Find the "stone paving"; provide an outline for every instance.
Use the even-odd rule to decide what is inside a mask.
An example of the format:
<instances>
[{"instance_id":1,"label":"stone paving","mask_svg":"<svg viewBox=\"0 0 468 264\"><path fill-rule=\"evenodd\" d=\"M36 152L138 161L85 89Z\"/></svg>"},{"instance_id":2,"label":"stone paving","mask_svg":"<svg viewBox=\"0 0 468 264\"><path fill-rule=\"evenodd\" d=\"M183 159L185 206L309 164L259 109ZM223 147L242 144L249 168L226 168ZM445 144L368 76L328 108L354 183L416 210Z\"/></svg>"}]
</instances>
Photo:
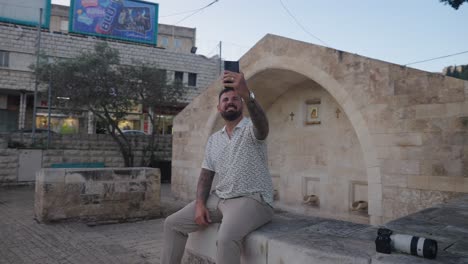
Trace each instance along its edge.
<instances>
[{"instance_id":1,"label":"stone paving","mask_svg":"<svg viewBox=\"0 0 468 264\"><path fill-rule=\"evenodd\" d=\"M138 222L107 225L89 226L84 223L66 222L46 225L37 223L34 219L34 191L33 187L0 189L0 264L7 263L45 263L49 264L58 263L148 263L159 263L160 253L162 245L163 218ZM164 216L181 207L183 203L170 199L170 185L162 185L162 204L164 208Z\"/></svg>"},{"instance_id":2,"label":"stone paving","mask_svg":"<svg viewBox=\"0 0 468 264\"><path fill-rule=\"evenodd\" d=\"M468 263L468 195L454 200L387 223L387 227L399 233L408 234L436 239L440 245L437 260L430 260L403 254L393 253L389 255L376 253L374 243L377 227L322 218L300 216L278 211L272 223L256 231L260 236L252 235L251 239L269 239L269 248L274 249L268 256L268 261L252 263L310 263L311 259L319 260L320 263L367 263L385 264L408 263L431 264L457 264ZM30 187L16 187L14 188L0 188L0 263L64 263L123 263L127 264L160 263L160 256L162 245L163 218L129 223L90 226L80 222L63 222L52 224L40 224L35 221L33 212L34 202L34 189ZM186 203L176 200L171 194L170 185L162 184L161 203L164 217L182 207ZM195 263L189 260L184 263Z\"/></svg>"}]
</instances>

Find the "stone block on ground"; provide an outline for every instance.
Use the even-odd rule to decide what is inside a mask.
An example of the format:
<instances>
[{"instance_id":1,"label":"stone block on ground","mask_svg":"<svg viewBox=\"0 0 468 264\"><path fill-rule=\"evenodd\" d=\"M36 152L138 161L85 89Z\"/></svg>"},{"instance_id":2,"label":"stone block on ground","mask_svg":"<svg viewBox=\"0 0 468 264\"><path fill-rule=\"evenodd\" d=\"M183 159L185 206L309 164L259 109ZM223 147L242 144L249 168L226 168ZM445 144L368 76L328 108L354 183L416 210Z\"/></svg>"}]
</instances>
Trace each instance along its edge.
<instances>
[{"instance_id":1,"label":"stone block on ground","mask_svg":"<svg viewBox=\"0 0 468 264\"><path fill-rule=\"evenodd\" d=\"M41 222L50 222L62 220L77 219L92 222L125 221L136 219L156 218L161 216L160 201L160 169L139 167L130 168L99 168L69 169L64 168L48 169L41 169L36 176L35 213L37 220ZM132 186L123 188L121 186Z\"/></svg>"}]
</instances>

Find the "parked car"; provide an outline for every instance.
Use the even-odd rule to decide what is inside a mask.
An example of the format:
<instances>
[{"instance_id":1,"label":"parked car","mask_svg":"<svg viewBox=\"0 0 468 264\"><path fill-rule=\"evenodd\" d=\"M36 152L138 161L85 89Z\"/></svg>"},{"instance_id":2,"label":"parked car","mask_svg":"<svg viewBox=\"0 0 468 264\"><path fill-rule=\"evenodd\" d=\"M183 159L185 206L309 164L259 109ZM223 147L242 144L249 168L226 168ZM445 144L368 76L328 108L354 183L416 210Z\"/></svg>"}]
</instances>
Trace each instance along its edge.
<instances>
[{"instance_id":1,"label":"parked car","mask_svg":"<svg viewBox=\"0 0 468 264\"><path fill-rule=\"evenodd\" d=\"M46 129L35 129L35 133L40 134L47 134L48 132L48 130ZM23 129L15 131L15 133L32 133L32 129ZM58 134L58 133L52 130L50 130L50 134Z\"/></svg>"},{"instance_id":2,"label":"parked car","mask_svg":"<svg viewBox=\"0 0 468 264\"><path fill-rule=\"evenodd\" d=\"M126 135L146 135L144 136L148 135L144 132L139 130L123 130L122 133Z\"/></svg>"}]
</instances>

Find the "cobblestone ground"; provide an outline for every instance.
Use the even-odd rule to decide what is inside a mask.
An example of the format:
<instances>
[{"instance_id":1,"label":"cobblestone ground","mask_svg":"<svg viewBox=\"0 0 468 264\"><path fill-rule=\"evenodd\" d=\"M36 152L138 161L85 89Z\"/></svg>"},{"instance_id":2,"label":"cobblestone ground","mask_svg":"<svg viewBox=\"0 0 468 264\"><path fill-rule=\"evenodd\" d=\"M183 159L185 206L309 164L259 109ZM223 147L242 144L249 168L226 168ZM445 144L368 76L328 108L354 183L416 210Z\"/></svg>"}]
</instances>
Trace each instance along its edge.
<instances>
[{"instance_id":1,"label":"cobblestone ground","mask_svg":"<svg viewBox=\"0 0 468 264\"><path fill-rule=\"evenodd\" d=\"M0 264L7 263L45 263L49 264L60 263L159 263L162 244L163 219L159 219L129 223L96 226L90 227L83 223L38 224L34 219L34 191L31 186L11 189L0 189ZM166 192L171 188L166 186Z\"/></svg>"}]
</instances>

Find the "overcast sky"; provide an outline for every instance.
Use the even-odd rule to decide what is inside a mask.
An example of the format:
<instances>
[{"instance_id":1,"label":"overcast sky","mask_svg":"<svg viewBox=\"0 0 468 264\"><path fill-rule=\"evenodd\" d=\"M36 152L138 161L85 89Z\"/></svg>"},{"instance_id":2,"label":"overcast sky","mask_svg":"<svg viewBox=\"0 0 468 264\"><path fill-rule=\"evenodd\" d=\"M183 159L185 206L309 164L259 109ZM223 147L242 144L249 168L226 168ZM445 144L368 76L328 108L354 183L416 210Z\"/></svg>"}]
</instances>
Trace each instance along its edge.
<instances>
[{"instance_id":1,"label":"overcast sky","mask_svg":"<svg viewBox=\"0 0 468 264\"><path fill-rule=\"evenodd\" d=\"M437 0L393 0L389 1L363 0L358 1L292 0L221 0L189 17L196 10L210 4L214 0L148 0L159 4L159 23L197 28L197 53L209 56L216 55L219 51L218 45L221 40L223 58L230 60L237 60L266 34L270 33L294 39L325 46L381 60L399 64L405 64L447 55L468 51L468 4L464 4L457 10L442 4ZM460 55L418 64L409 65L410 67L437 72L449 65L468 64L468 52ZM70 5L70 0L51 0L55 4Z\"/></svg>"}]
</instances>

